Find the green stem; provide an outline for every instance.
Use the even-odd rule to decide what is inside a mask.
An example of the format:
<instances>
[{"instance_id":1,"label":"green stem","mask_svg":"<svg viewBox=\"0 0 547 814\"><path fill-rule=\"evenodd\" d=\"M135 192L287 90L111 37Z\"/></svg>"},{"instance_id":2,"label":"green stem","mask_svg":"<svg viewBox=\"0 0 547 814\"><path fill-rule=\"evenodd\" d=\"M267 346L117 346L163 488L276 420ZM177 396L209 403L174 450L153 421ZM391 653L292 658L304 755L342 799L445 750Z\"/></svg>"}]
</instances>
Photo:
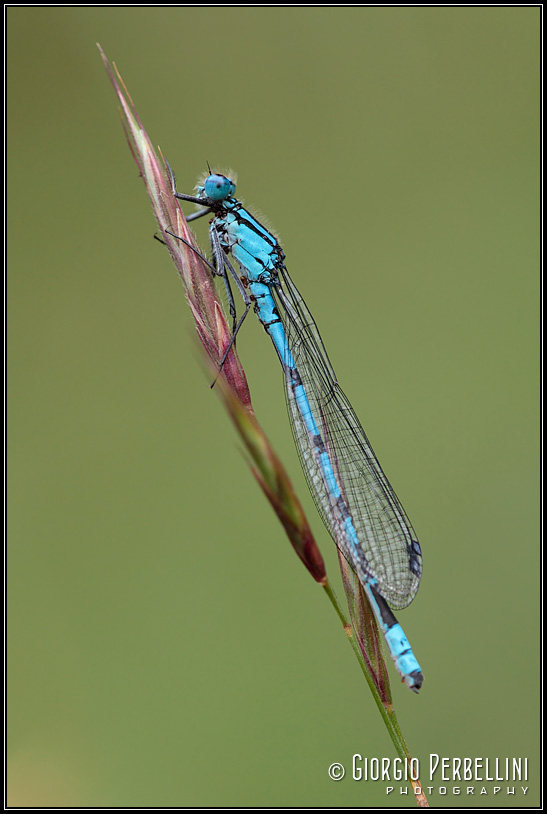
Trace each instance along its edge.
<instances>
[{"instance_id":1,"label":"green stem","mask_svg":"<svg viewBox=\"0 0 547 814\"><path fill-rule=\"evenodd\" d=\"M373 677L367 665L351 624L348 620L328 580L324 580L320 583L324 589L342 624L347 637L361 668L398 755L405 762L410 762L410 754L405 742L392 704L384 705ZM418 805L422 807L427 806L427 801L422 789L421 800L417 799ZM422 786L418 783L411 781L414 789Z\"/></svg>"}]
</instances>

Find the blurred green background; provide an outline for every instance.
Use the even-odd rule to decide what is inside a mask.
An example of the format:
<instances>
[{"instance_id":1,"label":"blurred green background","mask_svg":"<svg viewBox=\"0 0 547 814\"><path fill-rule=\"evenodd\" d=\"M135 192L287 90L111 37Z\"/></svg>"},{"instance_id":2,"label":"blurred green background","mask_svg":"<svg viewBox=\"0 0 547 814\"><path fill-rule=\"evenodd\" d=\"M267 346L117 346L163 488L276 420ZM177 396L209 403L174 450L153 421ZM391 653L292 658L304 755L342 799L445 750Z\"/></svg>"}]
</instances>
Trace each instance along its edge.
<instances>
[{"instance_id":1,"label":"blurred green background","mask_svg":"<svg viewBox=\"0 0 547 814\"><path fill-rule=\"evenodd\" d=\"M264 212L279 233L291 273L317 319L335 369L420 536L425 561L421 592L400 620L424 669L425 684L418 698L398 684L390 665L396 709L412 755L421 760L424 785L433 785L432 806L528 808L538 804L539 678L538 436L539 280L539 7L264 7L8 8L8 119L9 763L9 804L23 806L167 806L414 807L412 796L386 795L384 783L328 780L328 765L354 755L394 758L395 753L335 614L296 557L247 468L236 436L202 367L184 294L166 253L152 238L156 224L121 129L116 100L94 43L117 63L149 134L176 169L179 189L189 193L206 163L238 170L238 195ZM308 496L286 417L281 372L269 340L251 315L238 342L258 416L293 478L337 585L336 551ZM450 757L530 758L528 783L475 783L475 797L453 795L451 783L427 782L428 754ZM207 224L198 222L195 233L205 247Z\"/></svg>"}]
</instances>

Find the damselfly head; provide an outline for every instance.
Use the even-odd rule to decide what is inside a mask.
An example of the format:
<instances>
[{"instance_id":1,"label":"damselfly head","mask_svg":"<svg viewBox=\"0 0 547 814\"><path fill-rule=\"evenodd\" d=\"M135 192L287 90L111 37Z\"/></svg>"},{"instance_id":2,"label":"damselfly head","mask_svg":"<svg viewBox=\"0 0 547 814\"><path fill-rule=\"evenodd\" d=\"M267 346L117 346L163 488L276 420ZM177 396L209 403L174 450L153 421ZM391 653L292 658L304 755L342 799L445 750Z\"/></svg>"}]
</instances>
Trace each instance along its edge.
<instances>
[{"instance_id":1,"label":"damselfly head","mask_svg":"<svg viewBox=\"0 0 547 814\"><path fill-rule=\"evenodd\" d=\"M207 198L216 202L219 202L234 194L236 187L235 183L230 180L227 176L219 174L210 174L205 180L203 187L204 193Z\"/></svg>"},{"instance_id":2,"label":"damselfly head","mask_svg":"<svg viewBox=\"0 0 547 814\"><path fill-rule=\"evenodd\" d=\"M209 164L207 164L208 170L200 175L196 187L197 197L207 197L214 201L219 202L224 200L235 192L237 180L237 174L230 169L228 170L221 169L216 171L211 170Z\"/></svg>"}]
</instances>

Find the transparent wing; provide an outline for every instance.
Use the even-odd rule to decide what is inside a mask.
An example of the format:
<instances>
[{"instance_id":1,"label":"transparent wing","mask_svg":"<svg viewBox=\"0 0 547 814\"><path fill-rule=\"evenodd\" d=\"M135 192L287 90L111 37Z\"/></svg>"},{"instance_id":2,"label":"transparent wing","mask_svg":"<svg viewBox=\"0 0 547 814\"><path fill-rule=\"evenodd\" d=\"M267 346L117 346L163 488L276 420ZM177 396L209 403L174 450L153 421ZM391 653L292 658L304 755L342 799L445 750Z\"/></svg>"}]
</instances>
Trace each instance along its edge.
<instances>
[{"instance_id":1,"label":"transparent wing","mask_svg":"<svg viewBox=\"0 0 547 814\"><path fill-rule=\"evenodd\" d=\"M286 394L292 431L309 487L321 517L336 543L355 568L375 578L380 592L392 607L399 609L407 606L416 595L422 571L421 550L410 521L382 469L351 405L339 386L316 325L298 290L284 267L279 270L279 285L270 287L286 332L289 346L300 377L360 543L361 549L358 553L358 563L352 562L354 556L346 543L319 464L316 447L306 428L292 388L287 381Z\"/></svg>"}]
</instances>

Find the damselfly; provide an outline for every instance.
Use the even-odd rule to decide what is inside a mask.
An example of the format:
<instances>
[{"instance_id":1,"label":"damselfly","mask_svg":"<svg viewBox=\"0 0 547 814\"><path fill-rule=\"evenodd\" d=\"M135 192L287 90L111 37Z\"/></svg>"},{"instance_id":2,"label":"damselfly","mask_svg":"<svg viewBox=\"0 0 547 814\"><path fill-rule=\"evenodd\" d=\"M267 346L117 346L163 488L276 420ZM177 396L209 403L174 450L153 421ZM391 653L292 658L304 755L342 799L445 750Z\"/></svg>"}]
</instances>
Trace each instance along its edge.
<instances>
[{"instance_id":1,"label":"damselfly","mask_svg":"<svg viewBox=\"0 0 547 814\"><path fill-rule=\"evenodd\" d=\"M390 608L402 609L412 601L417 591L422 571L421 549L411 523L382 469L352 407L339 385L316 325L303 299L287 272L284 253L276 238L234 197L235 185L231 178L211 172L193 196L174 192L178 198L204 207L188 217L188 221L210 214L210 237L213 272L224 278L234 324L232 340L221 363L221 367L251 306L272 340L284 372L289 416L298 453L313 497L322 519L337 545L356 572L370 602L397 670L408 687L417 693L423 682L422 672L405 635ZM237 320L230 282L237 286L245 306L242 316ZM240 265L240 275L234 268L231 257Z\"/></svg>"}]
</instances>

